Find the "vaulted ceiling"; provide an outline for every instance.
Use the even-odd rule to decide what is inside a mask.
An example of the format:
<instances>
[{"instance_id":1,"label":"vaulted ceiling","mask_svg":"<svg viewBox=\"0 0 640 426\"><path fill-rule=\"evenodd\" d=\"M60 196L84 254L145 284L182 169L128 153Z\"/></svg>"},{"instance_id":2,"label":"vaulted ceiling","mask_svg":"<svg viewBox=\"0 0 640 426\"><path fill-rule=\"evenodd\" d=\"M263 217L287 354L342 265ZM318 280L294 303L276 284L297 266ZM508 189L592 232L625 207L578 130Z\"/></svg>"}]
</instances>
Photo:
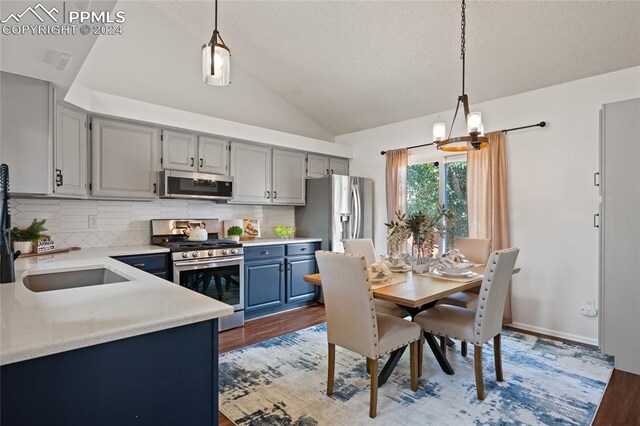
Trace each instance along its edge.
<instances>
[{"instance_id":1,"label":"vaulted ceiling","mask_svg":"<svg viewBox=\"0 0 640 426\"><path fill-rule=\"evenodd\" d=\"M128 16L123 37L103 36L96 44L80 74L80 82L104 91L203 113L326 139L337 135L450 109L460 91L460 5L455 1L221 1L219 5L219 28L232 53L232 88L212 88L200 82L199 50L210 36L213 25L213 1L191 1L119 2L114 9L139 8ZM467 7L467 92L472 103L489 100L640 64L640 1L470 1ZM268 117L270 108L289 108L299 124L289 126L260 118L260 110Z\"/></svg>"}]
</instances>

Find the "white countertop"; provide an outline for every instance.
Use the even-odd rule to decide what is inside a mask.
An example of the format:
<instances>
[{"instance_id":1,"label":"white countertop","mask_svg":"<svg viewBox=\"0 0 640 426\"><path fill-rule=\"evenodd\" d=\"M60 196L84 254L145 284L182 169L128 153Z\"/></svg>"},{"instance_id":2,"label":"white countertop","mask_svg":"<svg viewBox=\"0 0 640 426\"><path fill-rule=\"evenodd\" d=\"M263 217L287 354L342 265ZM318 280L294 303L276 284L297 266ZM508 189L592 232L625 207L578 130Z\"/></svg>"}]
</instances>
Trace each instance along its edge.
<instances>
[{"instance_id":1,"label":"white countertop","mask_svg":"<svg viewBox=\"0 0 640 426\"><path fill-rule=\"evenodd\" d=\"M12 363L116 340L221 317L232 314L233 307L159 278L113 259L107 256L159 253L167 252L166 248L155 246L138 246L95 249L85 249L69 253L19 259L16 262L16 283L0 284L0 365ZM23 285L22 278L28 274L66 270L89 269L95 267L107 267L131 281L34 293Z\"/></svg>"},{"instance_id":2,"label":"white countertop","mask_svg":"<svg viewBox=\"0 0 640 426\"><path fill-rule=\"evenodd\" d=\"M320 242L323 240L320 238L295 237L291 239L271 238L261 238L254 240L246 240L240 242L246 247L258 246L271 245L283 245L299 243L305 243Z\"/></svg>"}]
</instances>

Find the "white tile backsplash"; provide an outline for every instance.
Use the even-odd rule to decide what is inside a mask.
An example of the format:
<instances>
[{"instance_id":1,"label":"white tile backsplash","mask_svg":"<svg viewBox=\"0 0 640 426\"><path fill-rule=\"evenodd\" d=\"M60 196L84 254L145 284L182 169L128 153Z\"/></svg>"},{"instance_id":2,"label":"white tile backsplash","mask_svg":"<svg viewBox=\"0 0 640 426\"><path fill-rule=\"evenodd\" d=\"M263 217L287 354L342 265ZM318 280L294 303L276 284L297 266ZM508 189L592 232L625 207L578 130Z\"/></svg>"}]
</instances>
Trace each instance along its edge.
<instances>
[{"instance_id":1,"label":"white tile backsplash","mask_svg":"<svg viewBox=\"0 0 640 426\"><path fill-rule=\"evenodd\" d=\"M272 228L277 225L294 225L294 207L282 206L261 206L218 204L208 201L168 199L152 201L111 201L77 200L33 199L11 199L10 205L12 218L12 226L27 226L35 219L47 219L46 228L58 247L77 246L84 248L148 244L150 240L150 219L193 218L217 218L221 220L230 219L255 218L260 221L262 236L268 238L274 237ZM89 229L89 215L95 215L98 219L97 229Z\"/></svg>"}]
</instances>

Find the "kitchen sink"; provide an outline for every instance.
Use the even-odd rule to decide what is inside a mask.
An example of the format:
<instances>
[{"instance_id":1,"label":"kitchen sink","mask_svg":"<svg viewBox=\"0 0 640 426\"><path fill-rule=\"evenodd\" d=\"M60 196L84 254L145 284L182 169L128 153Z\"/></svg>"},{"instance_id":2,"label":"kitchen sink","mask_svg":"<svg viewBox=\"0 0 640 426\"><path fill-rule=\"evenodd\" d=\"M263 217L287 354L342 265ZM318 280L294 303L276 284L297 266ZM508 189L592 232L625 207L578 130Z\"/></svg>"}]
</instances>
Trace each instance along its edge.
<instances>
[{"instance_id":1,"label":"kitchen sink","mask_svg":"<svg viewBox=\"0 0 640 426\"><path fill-rule=\"evenodd\" d=\"M72 288L82 287L130 281L128 279L120 275L109 269L102 267L97 267L99 268L71 271L31 274L24 277L23 282L28 289L35 292L41 292Z\"/></svg>"}]
</instances>

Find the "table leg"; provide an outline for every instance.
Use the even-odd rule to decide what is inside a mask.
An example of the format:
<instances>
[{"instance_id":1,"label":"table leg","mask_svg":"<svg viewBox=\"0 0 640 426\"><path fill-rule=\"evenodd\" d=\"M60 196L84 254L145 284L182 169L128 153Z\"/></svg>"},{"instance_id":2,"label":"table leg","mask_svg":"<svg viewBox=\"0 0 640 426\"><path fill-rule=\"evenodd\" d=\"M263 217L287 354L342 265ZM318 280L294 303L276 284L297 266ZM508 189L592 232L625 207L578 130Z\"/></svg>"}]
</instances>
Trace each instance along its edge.
<instances>
[{"instance_id":1,"label":"table leg","mask_svg":"<svg viewBox=\"0 0 640 426\"><path fill-rule=\"evenodd\" d=\"M434 336L430 333L424 332L425 339L429 345L435 357L443 371L447 374L452 375L454 374L454 371L446 358L440 348Z\"/></svg>"},{"instance_id":2,"label":"table leg","mask_svg":"<svg viewBox=\"0 0 640 426\"><path fill-rule=\"evenodd\" d=\"M378 387L379 387L385 384L407 347L408 346L404 346L392 352L391 352L389 360L385 364L378 377Z\"/></svg>"}]
</instances>

